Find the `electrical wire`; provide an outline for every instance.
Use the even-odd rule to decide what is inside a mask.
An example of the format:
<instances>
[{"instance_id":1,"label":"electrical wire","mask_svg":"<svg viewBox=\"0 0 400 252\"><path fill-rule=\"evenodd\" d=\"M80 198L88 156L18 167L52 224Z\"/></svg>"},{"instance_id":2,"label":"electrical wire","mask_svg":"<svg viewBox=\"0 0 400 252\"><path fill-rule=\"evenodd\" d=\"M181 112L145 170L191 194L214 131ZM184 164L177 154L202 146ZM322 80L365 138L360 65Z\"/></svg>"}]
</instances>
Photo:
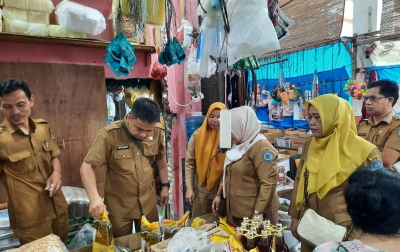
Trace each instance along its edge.
<instances>
[{"instance_id":1,"label":"electrical wire","mask_svg":"<svg viewBox=\"0 0 400 252\"><path fill-rule=\"evenodd\" d=\"M177 102L171 91L169 89L169 93L176 104L183 107L191 105L193 102L194 101L189 102L189 103L184 105Z\"/></svg>"}]
</instances>

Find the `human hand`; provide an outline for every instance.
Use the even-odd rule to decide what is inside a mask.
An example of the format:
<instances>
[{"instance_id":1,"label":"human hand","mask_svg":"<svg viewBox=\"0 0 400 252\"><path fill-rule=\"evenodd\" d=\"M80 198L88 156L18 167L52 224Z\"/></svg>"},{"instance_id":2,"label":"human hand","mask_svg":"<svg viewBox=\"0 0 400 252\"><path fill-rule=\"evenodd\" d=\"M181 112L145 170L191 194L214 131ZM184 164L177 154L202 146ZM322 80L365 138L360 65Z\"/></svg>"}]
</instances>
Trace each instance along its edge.
<instances>
[{"instance_id":1,"label":"human hand","mask_svg":"<svg viewBox=\"0 0 400 252\"><path fill-rule=\"evenodd\" d=\"M393 165L395 164L390 164L392 165L388 165L387 169L388 167L388 169L393 171L397 173L399 173L399 170Z\"/></svg>"},{"instance_id":2,"label":"human hand","mask_svg":"<svg viewBox=\"0 0 400 252\"><path fill-rule=\"evenodd\" d=\"M300 237L298 233L297 234L297 229L299 221L299 219L293 218L292 219L291 226L290 228L293 236L298 240L300 240Z\"/></svg>"},{"instance_id":3,"label":"human hand","mask_svg":"<svg viewBox=\"0 0 400 252\"><path fill-rule=\"evenodd\" d=\"M213 213L218 213L218 207L221 200L221 196L216 196L212 203L212 209Z\"/></svg>"},{"instance_id":4,"label":"human hand","mask_svg":"<svg viewBox=\"0 0 400 252\"><path fill-rule=\"evenodd\" d=\"M101 215L106 209L106 206L100 197L96 197L95 199L90 201L89 212L93 217L97 217Z\"/></svg>"},{"instance_id":5,"label":"human hand","mask_svg":"<svg viewBox=\"0 0 400 252\"><path fill-rule=\"evenodd\" d=\"M47 179L46 184L45 190L49 191L49 196L52 197L58 192L62 185L61 176L60 172L55 170L49 178Z\"/></svg>"},{"instance_id":6,"label":"human hand","mask_svg":"<svg viewBox=\"0 0 400 252\"><path fill-rule=\"evenodd\" d=\"M195 197L195 195L193 191L193 189L189 188L191 189L187 188L186 194L185 196L186 200L189 205L192 205Z\"/></svg>"},{"instance_id":7,"label":"human hand","mask_svg":"<svg viewBox=\"0 0 400 252\"><path fill-rule=\"evenodd\" d=\"M167 187L162 187L162 189L160 193L160 200L159 204L160 206L164 206L168 203L169 197L169 188Z\"/></svg>"}]
</instances>

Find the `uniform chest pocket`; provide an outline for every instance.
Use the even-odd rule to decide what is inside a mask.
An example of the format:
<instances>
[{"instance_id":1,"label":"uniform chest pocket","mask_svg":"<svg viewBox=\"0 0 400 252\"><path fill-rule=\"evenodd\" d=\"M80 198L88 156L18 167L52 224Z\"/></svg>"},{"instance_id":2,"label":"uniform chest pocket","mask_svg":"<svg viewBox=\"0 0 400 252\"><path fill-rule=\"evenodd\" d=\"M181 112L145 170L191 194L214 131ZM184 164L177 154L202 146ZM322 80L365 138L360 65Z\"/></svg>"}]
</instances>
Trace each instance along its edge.
<instances>
[{"instance_id":1,"label":"uniform chest pocket","mask_svg":"<svg viewBox=\"0 0 400 252\"><path fill-rule=\"evenodd\" d=\"M134 164L134 160L132 158L133 154L131 149L125 149L123 150L116 150L113 154L114 159L110 163L110 168L119 173L123 174L127 174L132 173Z\"/></svg>"},{"instance_id":2,"label":"uniform chest pocket","mask_svg":"<svg viewBox=\"0 0 400 252\"><path fill-rule=\"evenodd\" d=\"M25 150L9 155L9 159L11 163L10 167L11 172L21 175L31 171L34 169L34 165L30 159L31 154L29 151Z\"/></svg>"},{"instance_id":3,"label":"uniform chest pocket","mask_svg":"<svg viewBox=\"0 0 400 252\"><path fill-rule=\"evenodd\" d=\"M145 141L141 143L144 149L144 155L147 156L154 156L158 154L158 147L154 141Z\"/></svg>"},{"instance_id":4,"label":"uniform chest pocket","mask_svg":"<svg viewBox=\"0 0 400 252\"><path fill-rule=\"evenodd\" d=\"M378 148L381 152L382 151L389 137L389 135L376 135L374 138L374 140L373 144L375 144Z\"/></svg>"}]
</instances>

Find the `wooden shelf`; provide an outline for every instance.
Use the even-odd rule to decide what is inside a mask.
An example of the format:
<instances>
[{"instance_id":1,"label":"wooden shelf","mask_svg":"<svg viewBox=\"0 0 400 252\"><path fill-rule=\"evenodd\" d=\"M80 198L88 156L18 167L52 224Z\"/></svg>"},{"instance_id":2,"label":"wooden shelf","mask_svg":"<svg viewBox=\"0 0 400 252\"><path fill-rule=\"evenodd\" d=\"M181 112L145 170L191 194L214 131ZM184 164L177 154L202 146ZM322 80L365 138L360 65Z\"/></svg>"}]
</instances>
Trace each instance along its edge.
<instances>
[{"instance_id":1,"label":"wooden shelf","mask_svg":"<svg viewBox=\"0 0 400 252\"><path fill-rule=\"evenodd\" d=\"M90 39L83 39L65 38L45 37L31 36L15 34L4 33L0 33L0 41L5 41L26 43L43 44L51 45L70 46L82 47L93 48L106 48L110 42L110 41ZM143 51L147 53L155 53L156 51L154 46L150 46L138 44L132 44L136 51Z\"/></svg>"}]
</instances>

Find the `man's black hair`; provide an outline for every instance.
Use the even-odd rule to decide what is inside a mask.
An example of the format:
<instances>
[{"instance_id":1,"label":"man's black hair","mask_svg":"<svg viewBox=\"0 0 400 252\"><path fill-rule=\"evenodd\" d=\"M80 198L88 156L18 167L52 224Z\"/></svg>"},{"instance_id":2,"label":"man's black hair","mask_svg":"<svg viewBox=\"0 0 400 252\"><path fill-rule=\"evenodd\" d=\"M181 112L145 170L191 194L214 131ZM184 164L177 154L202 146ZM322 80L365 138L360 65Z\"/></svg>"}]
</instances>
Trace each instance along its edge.
<instances>
[{"instance_id":1,"label":"man's black hair","mask_svg":"<svg viewBox=\"0 0 400 252\"><path fill-rule=\"evenodd\" d=\"M149 124L158 123L160 119L160 115L161 111L159 106L158 103L148 98L138 98L134 103L131 110L130 114L133 119L139 119L144 122Z\"/></svg>"},{"instance_id":2,"label":"man's black hair","mask_svg":"<svg viewBox=\"0 0 400 252\"><path fill-rule=\"evenodd\" d=\"M11 79L6 79L6 80L0 83L0 97L2 97L20 89L20 90L24 91L25 95L30 99L32 95L31 96L31 92L27 83L21 80L10 78Z\"/></svg>"}]
</instances>

